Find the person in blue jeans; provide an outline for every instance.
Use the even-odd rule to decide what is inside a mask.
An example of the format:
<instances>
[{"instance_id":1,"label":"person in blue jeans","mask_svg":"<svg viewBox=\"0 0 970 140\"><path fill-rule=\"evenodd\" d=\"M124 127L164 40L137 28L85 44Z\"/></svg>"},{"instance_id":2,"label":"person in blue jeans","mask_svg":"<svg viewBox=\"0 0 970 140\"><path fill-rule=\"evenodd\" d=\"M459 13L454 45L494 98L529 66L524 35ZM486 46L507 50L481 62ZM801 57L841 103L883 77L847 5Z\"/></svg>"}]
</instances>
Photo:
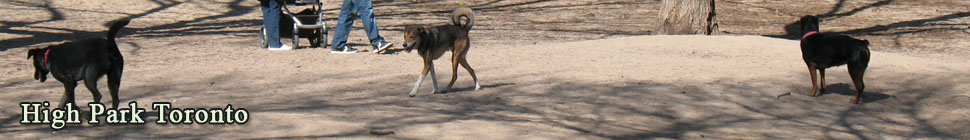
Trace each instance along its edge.
<instances>
[{"instance_id":1,"label":"person in blue jeans","mask_svg":"<svg viewBox=\"0 0 970 140\"><path fill-rule=\"evenodd\" d=\"M373 53L380 53L390 47L392 43L385 41L383 37L380 36L373 13L373 9L371 0L344 0L343 4L340 10L340 14L338 18L338 23L335 29L335 33L331 49L331 53L355 53L358 51L347 46L347 41L350 30L354 21L353 13L358 13L363 23L363 26L370 41L370 43L374 49Z\"/></svg>"},{"instance_id":2,"label":"person in blue jeans","mask_svg":"<svg viewBox=\"0 0 970 140\"><path fill-rule=\"evenodd\" d=\"M266 40L268 43L268 49L271 51L292 50L294 47L280 43L279 24L280 17L281 11L281 7L282 1L276 0L259 0L261 9L263 14L263 24L265 29L265 33L268 39Z\"/></svg>"}]
</instances>

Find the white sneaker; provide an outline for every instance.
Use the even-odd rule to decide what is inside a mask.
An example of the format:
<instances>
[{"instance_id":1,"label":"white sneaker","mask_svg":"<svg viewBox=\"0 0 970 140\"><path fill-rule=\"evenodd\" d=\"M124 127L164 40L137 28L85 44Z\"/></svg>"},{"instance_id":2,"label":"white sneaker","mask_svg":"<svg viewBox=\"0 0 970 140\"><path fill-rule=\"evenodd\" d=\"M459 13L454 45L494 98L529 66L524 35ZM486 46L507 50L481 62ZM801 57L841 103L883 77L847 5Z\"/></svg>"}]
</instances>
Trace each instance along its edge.
<instances>
[{"instance_id":1,"label":"white sneaker","mask_svg":"<svg viewBox=\"0 0 970 140\"><path fill-rule=\"evenodd\" d=\"M377 54L379 54L392 46L392 44L391 42L381 41L375 47L374 45L375 49L373 52Z\"/></svg>"},{"instance_id":2,"label":"white sneaker","mask_svg":"<svg viewBox=\"0 0 970 140\"><path fill-rule=\"evenodd\" d=\"M271 51L278 51L293 50L293 47L288 45L283 44L278 48L271 48L273 47L267 48Z\"/></svg>"}]
</instances>

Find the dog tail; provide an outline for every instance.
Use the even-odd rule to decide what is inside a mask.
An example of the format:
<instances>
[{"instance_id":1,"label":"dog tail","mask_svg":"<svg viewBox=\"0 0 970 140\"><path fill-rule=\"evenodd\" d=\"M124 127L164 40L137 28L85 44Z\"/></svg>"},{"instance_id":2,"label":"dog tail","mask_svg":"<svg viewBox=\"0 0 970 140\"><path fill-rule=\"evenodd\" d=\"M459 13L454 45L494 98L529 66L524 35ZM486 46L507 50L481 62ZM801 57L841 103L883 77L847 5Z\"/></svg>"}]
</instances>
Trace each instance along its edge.
<instances>
[{"instance_id":1,"label":"dog tail","mask_svg":"<svg viewBox=\"0 0 970 140\"><path fill-rule=\"evenodd\" d=\"M474 13L471 8L467 7L458 7L453 13L453 15L452 20L454 25L461 26L465 31L469 31L472 27L474 23ZM464 25L461 24L461 17L465 17L466 21Z\"/></svg>"},{"instance_id":2,"label":"dog tail","mask_svg":"<svg viewBox=\"0 0 970 140\"><path fill-rule=\"evenodd\" d=\"M871 53L869 48L868 47L870 44L871 43L867 40L862 40L861 42L860 40L861 49L864 49L861 51L856 51L858 52L854 55L858 55L855 57L861 60L861 62L865 62L867 65L869 61Z\"/></svg>"},{"instance_id":3,"label":"dog tail","mask_svg":"<svg viewBox=\"0 0 970 140\"><path fill-rule=\"evenodd\" d=\"M122 19L117 21L116 21L110 25L108 33L106 37L109 44L110 42L111 46L113 46L115 47L110 49L116 54L120 54L120 50L118 50L117 45L115 41L115 39L120 29L124 27L130 23L130 19Z\"/></svg>"},{"instance_id":4,"label":"dog tail","mask_svg":"<svg viewBox=\"0 0 970 140\"><path fill-rule=\"evenodd\" d=\"M111 24L111 25L109 28L109 29L108 33L106 37L109 41L114 42L117 34L120 30L120 29L124 27L130 23L130 19L121 19Z\"/></svg>"}]
</instances>

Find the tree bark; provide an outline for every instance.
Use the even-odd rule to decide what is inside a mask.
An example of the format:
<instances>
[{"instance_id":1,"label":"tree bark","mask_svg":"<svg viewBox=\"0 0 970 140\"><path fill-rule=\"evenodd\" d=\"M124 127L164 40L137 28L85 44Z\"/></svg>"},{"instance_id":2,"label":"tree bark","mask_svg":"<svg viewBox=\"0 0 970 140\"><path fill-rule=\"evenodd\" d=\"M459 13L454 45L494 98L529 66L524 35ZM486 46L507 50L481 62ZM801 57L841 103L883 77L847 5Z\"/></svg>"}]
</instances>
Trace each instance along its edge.
<instances>
[{"instance_id":1,"label":"tree bark","mask_svg":"<svg viewBox=\"0 0 970 140\"><path fill-rule=\"evenodd\" d=\"M661 20L658 31L659 34L702 34L709 35L718 33L717 26L714 0L663 0L663 6L659 12L659 16Z\"/></svg>"}]
</instances>

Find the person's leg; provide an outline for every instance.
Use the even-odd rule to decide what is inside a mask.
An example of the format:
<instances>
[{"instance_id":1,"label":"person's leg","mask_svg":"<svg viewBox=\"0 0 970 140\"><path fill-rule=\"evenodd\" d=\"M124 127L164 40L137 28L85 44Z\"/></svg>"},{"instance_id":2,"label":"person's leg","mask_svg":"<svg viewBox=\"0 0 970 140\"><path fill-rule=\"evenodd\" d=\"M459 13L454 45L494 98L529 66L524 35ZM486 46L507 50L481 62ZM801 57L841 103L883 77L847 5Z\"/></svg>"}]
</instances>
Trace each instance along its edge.
<instances>
[{"instance_id":1,"label":"person's leg","mask_svg":"<svg viewBox=\"0 0 970 140\"><path fill-rule=\"evenodd\" d=\"M359 13L365 30L368 36L370 43L374 48L373 53L380 53L389 48L393 44L385 41L384 38L380 36L378 28L376 24L376 19L373 13L373 9L371 0L354 0L356 4L358 13Z\"/></svg>"},{"instance_id":2,"label":"person's leg","mask_svg":"<svg viewBox=\"0 0 970 140\"><path fill-rule=\"evenodd\" d=\"M354 0L357 12L360 14L360 19L362 20L363 26L367 34L371 44L376 46L384 40L380 35L376 23L376 19L373 14L373 9L371 0Z\"/></svg>"},{"instance_id":3,"label":"person's leg","mask_svg":"<svg viewBox=\"0 0 970 140\"><path fill-rule=\"evenodd\" d=\"M260 5L262 10L263 16L263 22L266 33L269 48L277 48L281 47L279 31L279 23L281 11L280 3L275 0L260 0Z\"/></svg>"},{"instance_id":4,"label":"person's leg","mask_svg":"<svg viewBox=\"0 0 970 140\"><path fill-rule=\"evenodd\" d=\"M354 5L351 0L344 0L343 4L341 7L337 25L335 27L334 35L333 39L331 43L331 49L334 50L343 49L343 47L347 46L347 41L350 30L354 21L353 15L352 14L356 11Z\"/></svg>"}]
</instances>

